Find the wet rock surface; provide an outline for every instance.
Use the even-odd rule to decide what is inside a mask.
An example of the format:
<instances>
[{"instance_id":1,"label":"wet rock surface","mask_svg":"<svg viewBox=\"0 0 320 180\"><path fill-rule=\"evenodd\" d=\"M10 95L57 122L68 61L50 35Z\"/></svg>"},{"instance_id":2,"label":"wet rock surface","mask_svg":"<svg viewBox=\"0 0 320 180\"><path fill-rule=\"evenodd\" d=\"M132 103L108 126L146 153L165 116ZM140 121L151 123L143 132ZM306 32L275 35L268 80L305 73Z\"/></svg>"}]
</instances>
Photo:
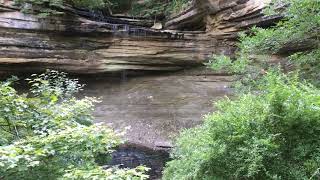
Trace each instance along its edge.
<instances>
[{"instance_id":1,"label":"wet rock surface","mask_svg":"<svg viewBox=\"0 0 320 180\"><path fill-rule=\"evenodd\" d=\"M213 106L213 102L224 97L226 95L230 94L230 89L226 88L232 80L230 76L224 75L219 75L201 74L202 69L195 69L197 70L186 71L148 76L129 78L124 73L121 77L113 79L100 78L82 79L87 85L82 95L99 97L102 102L96 105L94 115L97 122L102 122L109 125L118 131L122 131L126 129L125 139L131 143L140 144L152 148L171 148L171 141L182 129L194 127L202 122L203 116L214 110Z\"/></svg>"},{"instance_id":2,"label":"wet rock surface","mask_svg":"<svg viewBox=\"0 0 320 180\"><path fill-rule=\"evenodd\" d=\"M205 68L196 68L179 72L137 77L127 77L125 72L120 77L110 78L89 78L81 80L87 84L82 95L99 97L102 102L96 105L96 109L94 114L96 122L105 123L112 127L120 133L127 128L124 138L129 143L120 147L112 154L112 160L107 166L117 165L121 168L135 168L141 164L152 169L149 171L150 179L160 179L166 162L169 161L169 152L173 146L172 142L173 138L177 136L182 129L193 127L202 123L204 115L214 111L213 102L218 100L232 93L228 86L233 80L230 76L221 74L211 74Z\"/></svg>"}]
</instances>

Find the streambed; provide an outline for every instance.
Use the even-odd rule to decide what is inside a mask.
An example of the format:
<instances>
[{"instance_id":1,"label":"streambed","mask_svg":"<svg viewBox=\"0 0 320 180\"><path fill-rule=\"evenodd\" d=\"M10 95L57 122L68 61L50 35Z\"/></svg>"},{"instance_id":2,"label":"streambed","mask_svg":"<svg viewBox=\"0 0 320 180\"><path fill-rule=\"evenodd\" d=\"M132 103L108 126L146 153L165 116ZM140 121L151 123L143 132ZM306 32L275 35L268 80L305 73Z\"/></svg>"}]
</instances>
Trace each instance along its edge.
<instances>
[{"instance_id":1,"label":"streambed","mask_svg":"<svg viewBox=\"0 0 320 180\"><path fill-rule=\"evenodd\" d=\"M97 104L94 113L97 122L101 122L109 125L117 131L122 131L126 129L126 133L124 137L128 142L141 145L152 148L165 147L170 147L172 138L178 134L182 129L194 127L202 122L203 116L214 110L213 106L213 102L222 98L231 92L227 87L232 79L228 76L201 74L201 71L194 74L190 71L182 71L184 72L143 76L139 77L128 77L124 75L115 78L97 77L86 78L86 79L81 78L81 82L86 84L84 91L82 93L83 96L94 96L100 98L101 103Z\"/></svg>"},{"instance_id":2,"label":"streambed","mask_svg":"<svg viewBox=\"0 0 320 180\"><path fill-rule=\"evenodd\" d=\"M108 78L102 77L80 78L86 85L82 95L99 97L101 101L96 107L94 114L97 122L101 122L107 124L119 132L126 130L124 137L128 144L120 147L112 156L111 165L120 165L120 167L127 167L132 168L141 164L151 168L150 174L152 179L159 179L165 163L169 158L169 152L172 145L172 140L182 129L194 127L202 122L203 116L214 110L213 102L231 93L227 86L233 81L229 76L209 74L195 71L181 71L183 72L135 77L129 77L125 74L119 75L119 77Z\"/></svg>"}]
</instances>

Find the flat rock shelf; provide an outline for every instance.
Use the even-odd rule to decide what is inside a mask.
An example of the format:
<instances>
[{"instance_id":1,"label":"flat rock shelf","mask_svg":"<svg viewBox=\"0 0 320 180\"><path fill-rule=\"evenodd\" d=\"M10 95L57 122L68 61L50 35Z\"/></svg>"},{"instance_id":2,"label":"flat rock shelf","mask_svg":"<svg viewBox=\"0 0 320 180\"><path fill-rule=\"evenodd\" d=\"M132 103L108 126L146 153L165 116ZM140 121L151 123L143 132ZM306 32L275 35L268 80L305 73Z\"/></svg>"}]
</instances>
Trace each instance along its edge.
<instances>
[{"instance_id":1,"label":"flat rock shelf","mask_svg":"<svg viewBox=\"0 0 320 180\"><path fill-rule=\"evenodd\" d=\"M82 83L86 84L81 96L92 96L100 98L101 103L96 104L94 115L97 123L105 123L121 133L126 129L126 133L124 137L129 143L140 144L152 148L167 148L171 146L171 141L182 129L194 127L203 121L203 116L214 110L213 102L231 93L228 86L232 81L232 77L227 75L220 74L206 74L204 69L199 68L179 72L155 74L146 76L132 77L127 77L125 73L116 78L94 77L90 78L86 77L80 79Z\"/></svg>"}]
</instances>

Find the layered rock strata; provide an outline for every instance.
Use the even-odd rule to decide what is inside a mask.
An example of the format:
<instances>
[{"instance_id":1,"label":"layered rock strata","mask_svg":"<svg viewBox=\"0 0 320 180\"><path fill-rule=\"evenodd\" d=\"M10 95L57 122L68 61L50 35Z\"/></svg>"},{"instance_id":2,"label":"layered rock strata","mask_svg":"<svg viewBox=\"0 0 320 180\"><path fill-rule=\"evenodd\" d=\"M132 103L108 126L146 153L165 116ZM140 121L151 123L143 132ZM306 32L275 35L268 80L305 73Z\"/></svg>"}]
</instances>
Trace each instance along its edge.
<instances>
[{"instance_id":1,"label":"layered rock strata","mask_svg":"<svg viewBox=\"0 0 320 180\"><path fill-rule=\"evenodd\" d=\"M279 20L282 17L278 16L265 16L262 11L271 0L195 0L194 5L190 9L186 11L166 22L165 27L169 29L187 29L191 27L198 27L199 30L205 30L207 34L215 36L222 36L223 38L232 37L236 37L238 32L245 30L253 26L268 26Z\"/></svg>"},{"instance_id":2,"label":"layered rock strata","mask_svg":"<svg viewBox=\"0 0 320 180\"><path fill-rule=\"evenodd\" d=\"M205 34L160 30L154 30L147 28L122 24L113 24L93 21L80 16L68 14L61 17L53 17L41 19L36 16L28 15L23 14L16 9L6 6L1 6L0 15L0 73L29 72L39 71L44 69L51 68L74 73L86 74L91 73L91 74L111 72L117 72L125 70L146 71L165 71L178 70L193 66L201 65L206 60L214 53L219 53L232 54L233 49L232 42L218 40L214 38L210 38Z\"/></svg>"}]
</instances>

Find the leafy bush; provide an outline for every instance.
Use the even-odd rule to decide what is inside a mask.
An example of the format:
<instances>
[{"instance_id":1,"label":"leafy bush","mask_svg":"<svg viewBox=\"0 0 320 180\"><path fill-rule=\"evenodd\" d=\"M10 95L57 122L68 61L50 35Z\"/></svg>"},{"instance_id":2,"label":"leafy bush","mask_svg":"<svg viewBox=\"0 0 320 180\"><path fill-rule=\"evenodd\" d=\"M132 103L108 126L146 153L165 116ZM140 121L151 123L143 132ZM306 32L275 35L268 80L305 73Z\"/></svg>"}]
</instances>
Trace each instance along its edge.
<instances>
[{"instance_id":1,"label":"leafy bush","mask_svg":"<svg viewBox=\"0 0 320 180\"><path fill-rule=\"evenodd\" d=\"M248 85L248 89L236 100L225 99L215 104L219 111L205 116L205 123L198 127L183 131L176 143L176 147L172 154L174 160L168 163L164 173L164 179L276 179L320 179L320 142L319 138L320 132L320 90L305 82L300 82L302 78L318 85L319 79L319 54L320 0L285 0L280 2L286 6L284 13L285 19L270 29L253 28L250 35L241 34L240 38L239 49L235 60L225 56L216 56L206 65L215 70L223 70L239 74L240 84ZM268 54L286 54L301 74L293 74L283 75L280 67L278 71L272 70L279 65L270 65L268 59Z\"/></svg>"},{"instance_id":2,"label":"leafy bush","mask_svg":"<svg viewBox=\"0 0 320 180\"><path fill-rule=\"evenodd\" d=\"M199 127L187 130L185 130L177 140L175 148L172 155L174 160L168 163L164 173L164 179L284 179L319 179L320 157L320 91L308 84L298 82L297 78L292 79L283 75L281 76L275 73L270 73L264 78L265 82L259 88L259 93L249 93L236 100L225 99L217 103L218 111L205 117L205 123Z\"/></svg>"},{"instance_id":3,"label":"leafy bush","mask_svg":"<svg viewBox=\"0 0 320 180\"><path fill-rule=\"evenodd\" d=\"M320 58L320 48L310 51L296 53L292 55L289 57L290 61L294 64L301 73L301 77L316 85L318 88L320 85L320 72L319 74L320 66L320 62L319 64Z\"/></svg>"},{"instance_id":4,"label":"leafy bush","mask_svg":"<svg viewBox=\"0 0 320 180\"><path fill-rule=\"evenodd\" d=\"M320 35L319 36L320 18L320 0L285 0L284 2L289 5L283 13L285 18L274 27L266 29L258 28L253 28L252 34L255 36L244 36L241 38L241 42L239 46L243 53L264 53L268 52L275 53L281 51L282 49L292 45L297 46L297 49L293 49L292 51L304 51L309 42L312 46L306 48L318 48Z\"/></svg>"},{"instance_id":5,"label":"leafy bush","mask_svg":"<svg viewBox=\"0 0 320 180\"><path fill-rule=\"evenodd\" d=\"M292 56L289 59L291 64L301 71L302 78L307 80L316 85L320 84L319 79L320 73L319 65L320 25L320 0L284 0L280 1L273 1L276 3L267 10L275 10L280 2L282 8L285 4L286 6L285 10L281 12L284 16L284 19L275 26L267 29L253 27L249 34L240 33L240 41L238 44L239 50L236 59L232 61L232 63L227 62L221 63L225 57L221 56L212 59L209 64L209 67L218 67L248 76L258 76L255 74L262 69L267 71L269 68L273 68L272 64L268 63L268 54L279 54ZM239 65L237 64L241 64L241 71L234 71L233 69Z\"/></svg>"},{"instance_id":6,"label":"leafy bush","mask_svg":"<svg viewBox=\"0 0 320 180\"><path fill-rule=\"evenodd\" d=\"M45 74L37 75L33 75L29 81L31 88L31 93L19 95L12 86L13 79L0 83L0 179L96 179L96 177L102 177L105 179L125 179L132 178L145 179L148 177L143 173L148 169L144 167L129 170L123 169L121 170L114 167L104 170L95 162L101 154L110 155L114 148L120 144L122 140L109 128L98 124L92 125L93 119L91 115L93 108L93 104L98 101L94 98L86 97L82 99L77 99L73 96L82 89L82 85L79 85L77 79L68 79L65 73L60 73L56 71L50 71Z\"/></svg>"},{"instance_id":7,"label":"leafy bush","mask_svg":"<svg viewBox=\"0 0 320 180\"><path fill-rule=\"evenodd\" d=\"M223 55L215 55L208 61L210 62L204 64L208 66L208 67L215 71L218 71L223 70L230 73L242 73L247 70L246 69L248 65L247 59L246 58L240 59L240 57L237 61L233 61L230 57Z\"/></svg>"}]
</instances>

